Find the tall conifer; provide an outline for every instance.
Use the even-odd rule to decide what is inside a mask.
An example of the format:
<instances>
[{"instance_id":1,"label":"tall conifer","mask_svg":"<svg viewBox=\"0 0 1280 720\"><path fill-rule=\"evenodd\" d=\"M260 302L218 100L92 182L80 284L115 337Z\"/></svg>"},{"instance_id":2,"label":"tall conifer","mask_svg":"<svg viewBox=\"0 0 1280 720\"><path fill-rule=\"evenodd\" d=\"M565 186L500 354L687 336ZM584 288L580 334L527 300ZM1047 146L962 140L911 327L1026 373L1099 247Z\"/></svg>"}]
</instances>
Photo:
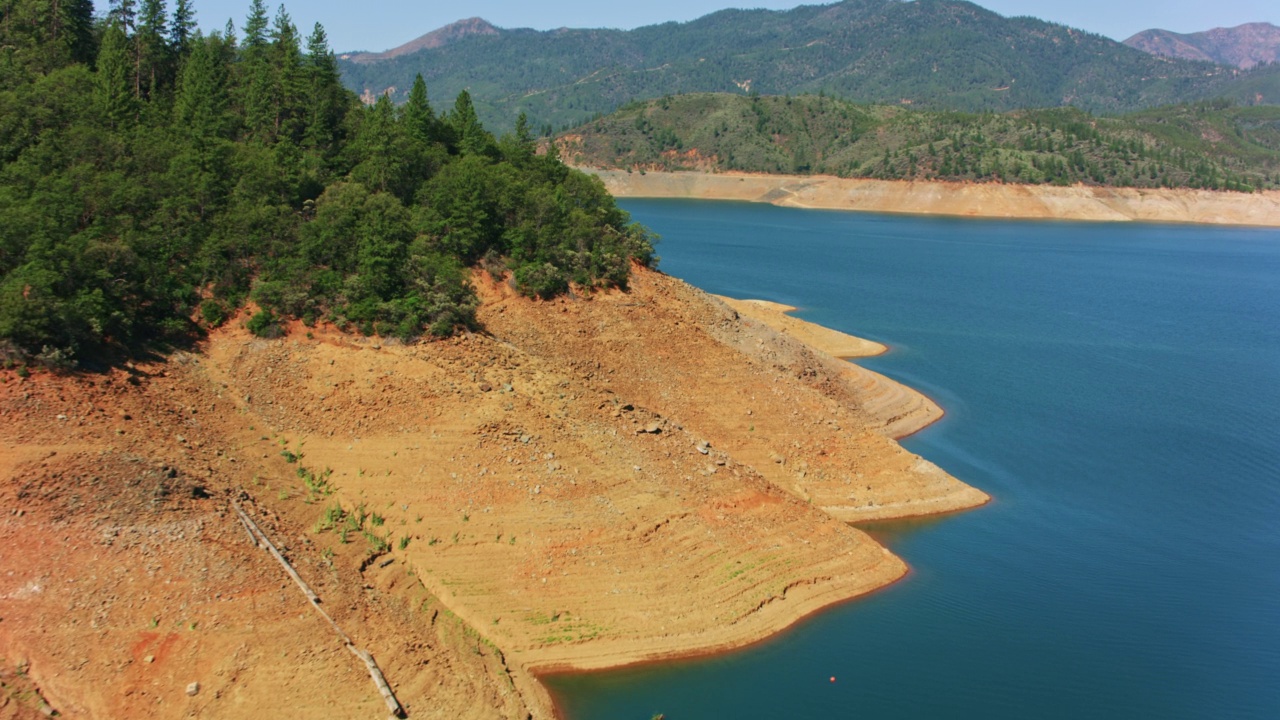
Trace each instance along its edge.
<instances>
[{"instance_id":1,"label":"tall conifer","mask_svg":"<svg viewBox=\"0 0 1280 720\"><path fill-rule=\"evenodd\" d=\"M306 141L309 146L326 154L332 149L336 141L348 93L342 85L336 59L328 43L327 35L321 24L316 23L307 41L307 54L305 67L308 89L308 111L306 133Z\"/></svg>"},{"instance_id":2,"label":"tall conifer","mask_svg":"<svg viewBox=\"0 0 1280 720\"><path fill-rule=\"evenodd\" d=\"M269 25L269 19L264 0L252 0L249 14L243 29L245 38L243 44L246 49L264 47L267 43L267 32Z\"/></svg>"},{"instance_id":3,"label":"tall conifer","mask_svg":"<svg viewBox=\"0 0 1280 720\"><path fill-rule=\"evenodd\" d=\"M195 12L190 0L176 0L170 25L169 42L174 51L182 55L187 53L189 49L189 42L196 29Z\"/></svg>"},{"instance_id":4,"label":"tall conifer","mask_svg":"<svg viewBox=\"0 0 1280 720\"><path fill-rule=\"evenodd\" d=\"M113 127L120 127L126 123L134 111L129 68L132 63L129 43L120 21L113 19L107 22L97 60L98 69L96 79L97 84L98 104L104 116L108 118Z\"/></svg>"},{"instance_id":5,"label":"tall conifer","mask_svg":"<svg viewBox=\"0 0 1280 720\"><path fill-rule=\"evenodd\" d=\"M277 139L288 139L295 142L300 141L304 128L305 115L304 102L307 86L304 70L304 62L297 30L285 8L281 4L274 20L271 33L270 65L273 72L273 90L272 95L274 103L273 132Z\"/></svg>"},{"instance_id":6,"label":"tall conifer","mask_svg":"<svg viewBox=\"0 0 1280 720\"><path fill-rule=\"evenodd\" d=\"M426 84L420 72L415 78L402 112L407 131L416 139L424 143L432 142L437 134L436 129L437 118L429 102Z\"/></svg>"},{"instance_id":7,"label":"tall conifer","mask_svg":"<svg viewBox=\"0 0 1280 720\"><path fill-rule=\"evenodd\" d=\"M269 22L263 0L253 0L244 28L244 38L241 48L242 61L238 67L239 75L238 81L241 103L244 109L244 123L249 134L259 140L270 141L274 132L275 121L274 82L274 73L268 56L269 46L267 33Z\"/></svg>"},{"instance_id":8,"label":"tall conifer","mask_svg":"<svg viewBox=\"0 0 1280 720\"><path fill-rule=\"evenodd\" d=\"M134 39L138 61L137 70L141 94L151 97L159 90L168 73L167 17L165 0L142 0L138 17L137 31Z\"/></svg>"}]
</instances>

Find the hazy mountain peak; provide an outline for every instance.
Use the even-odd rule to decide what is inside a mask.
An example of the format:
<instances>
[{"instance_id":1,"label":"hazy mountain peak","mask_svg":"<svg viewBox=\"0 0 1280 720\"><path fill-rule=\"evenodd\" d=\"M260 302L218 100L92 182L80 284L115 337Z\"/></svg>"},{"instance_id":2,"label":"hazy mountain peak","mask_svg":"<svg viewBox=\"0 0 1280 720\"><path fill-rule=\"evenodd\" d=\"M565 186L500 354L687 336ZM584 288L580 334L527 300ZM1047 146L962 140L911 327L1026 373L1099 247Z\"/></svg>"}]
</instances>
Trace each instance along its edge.
<instances>
[{"instance_id":1,"label":"hazy mountain peak","mask_svg":"<svg viewBox=\"0 0 1280 720\"><path fill-rule=\"evenodd\" d=\"M356 62L372 62L390 59L424 50L439 48L467 37L479 35L499 35L501 30L482 18L470 17L434 30L404 44L380 53L355 53L342 58Z\"/></svg>"},{"instance_id":2,"label":"hazy mountain peak","mask_svg":"<svg viewBox=\"0 0 1280 720\"><path fill-rule=\"evenodd\" d=\"M1275 62L1280 59L1280 28L1267 22L1246 23L1232 28L1216 28L1202 32L1183 34L1157 29L1143 31L1125 40L1125 44L1152 54L1191 60L1201 60L1231 65L1246 69L1261 63Z\"/></svg>"}]
</instances>

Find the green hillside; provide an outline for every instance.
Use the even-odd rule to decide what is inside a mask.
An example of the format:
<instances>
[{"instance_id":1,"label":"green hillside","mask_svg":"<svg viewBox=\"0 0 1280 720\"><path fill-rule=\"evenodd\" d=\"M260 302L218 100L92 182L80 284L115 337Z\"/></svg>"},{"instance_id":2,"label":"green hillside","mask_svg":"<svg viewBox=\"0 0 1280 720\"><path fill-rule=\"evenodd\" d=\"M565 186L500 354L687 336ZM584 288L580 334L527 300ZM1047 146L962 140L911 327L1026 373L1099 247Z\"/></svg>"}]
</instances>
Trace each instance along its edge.
<instances>
[{"instance_id":1,"label":"green hillside","mask_svg":"<svg viewBox=\"0 0 1280 720\"><path fill-rule=\"evenodd\" d=\"M780 97L696 94L631 104L617 112L560 135L561 154L576 164L592 167L665 170L698 169L833 175L885 179L927 179L1153 187L1188 187L1247 191L1280 186L1280 106L1241 107L1222 101L1158 108L1115 118L1097 117L1072 108L991 113L929 112L892 107L859 105L823 96Z\"/></svg>"},{"instance_id":2,"label":"green hillside","mask_svg":"<svg viewBox=\"0 0 1280 720\"><path fill-rule=\"evenodd\" d=\"M962 0L848 0L836 4L804 6L787 11L726 10L686 23L670 23L631 30L502 30L456 37L441 46L378 61L359 55L341 64L344 80L352 89L377 95L391 88L393 100L402 100L415 74L422 73L431 91L446 99L468 88L482 117L498 128L510 127L520 112L526 112L536 125L562 128L611 111L630 101L693 92L759 93L773 95L823 92L859 102L969 111L1006 111L1020 108L1071 105L1094 112L1120 112L1226 96L1244 103L1280 103L1280 67L1265 67L1249 72L1206 63L1156 57L1100 36L1030 18L1006 18Z\"/></svg>"},{"instance_id":3,"label":"green hillside","mask_svg":"<svg viewBox=\"0 0 1280 720\"><path fill-rule=\"evenodd\" d=\"M599 181L534 152L534 141L525 129L497 140L481 126L465 91L446 113L433 112L421 82L399 109L386 100L367 108L339 83L336 61L318 24L305 42L282 7L272 21L262 0L254 0L242 36L193 34L189 3L169 17L162 2L120 3L106 21L94 21L92 2L14 0L0 16L0 360L58 365L154 349L219 324L250 299L260 308L248 327L264 337L278 333L282 316L407 339L475 326L476 299L465 270L474 263L512 270L517 286L528 294L553 295L574 282L587 286L625 284L633 260L651 261L649 236L618 209Z\"/></svg>"}]
</instances>

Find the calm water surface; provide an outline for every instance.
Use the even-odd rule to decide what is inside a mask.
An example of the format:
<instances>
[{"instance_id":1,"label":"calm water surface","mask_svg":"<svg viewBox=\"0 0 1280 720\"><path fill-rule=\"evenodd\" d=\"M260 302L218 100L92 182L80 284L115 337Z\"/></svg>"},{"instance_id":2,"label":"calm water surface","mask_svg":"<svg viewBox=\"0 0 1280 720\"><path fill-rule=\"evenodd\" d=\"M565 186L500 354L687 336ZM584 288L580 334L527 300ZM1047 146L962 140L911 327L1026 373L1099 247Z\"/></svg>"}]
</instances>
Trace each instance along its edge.
<instances>
[{"instance_id":1,"label":"calm water surface","mask_svg":"<svg viewBox=\"0 0 1280 720\"><path fill-rule=\"evenodd\" d=\"M1247 229L935 219L787 209L736 203L631 200L623 205L662 237L662 269L714 293L774 300L802 307L802 318L890 344L894 352L864 364L927 392L948 410L947 418L904 443L997 499L986 508L938 519L879 524L866 527L910 563L914 574L882 593L831 609L762 645L727 656L550 680L553 693L571 720L646 720L660 711L670 720L869 718L1280 718L1280 231Z\"/></svg>"}]
</instances>

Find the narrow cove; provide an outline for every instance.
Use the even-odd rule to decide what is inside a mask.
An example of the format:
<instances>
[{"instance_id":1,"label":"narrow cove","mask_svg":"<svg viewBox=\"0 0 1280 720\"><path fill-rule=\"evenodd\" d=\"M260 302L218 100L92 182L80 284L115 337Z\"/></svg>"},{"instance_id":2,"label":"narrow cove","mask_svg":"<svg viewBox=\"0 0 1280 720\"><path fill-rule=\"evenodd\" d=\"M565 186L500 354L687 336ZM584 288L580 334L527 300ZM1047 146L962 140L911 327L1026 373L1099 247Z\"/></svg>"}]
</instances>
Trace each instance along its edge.
<instances>
[{"instance_id":1,"label":"narrow cove","mask_svg":"<svg viewBox=\"0 0 1280 720\"><path fill-rule=\"evenodd\" d=\"M547 678L568 720L616 718L821 718L851 716L884 718L1275 717L1280 711L1280 607L1280 530L1280 305L1280 231L1176 226L930 219L695 201L627 200L624 206L663 237L663 270L715 294L766 299L798 306L805 320L889 344L890 354L859 362L929 394L948 412L943 420L903 443L996 499L984 509L938 518L866 526L912 566L912 575L886 590L821 613L767 642L739 653L607 672Z\"/></svg>"}]
</instances>

